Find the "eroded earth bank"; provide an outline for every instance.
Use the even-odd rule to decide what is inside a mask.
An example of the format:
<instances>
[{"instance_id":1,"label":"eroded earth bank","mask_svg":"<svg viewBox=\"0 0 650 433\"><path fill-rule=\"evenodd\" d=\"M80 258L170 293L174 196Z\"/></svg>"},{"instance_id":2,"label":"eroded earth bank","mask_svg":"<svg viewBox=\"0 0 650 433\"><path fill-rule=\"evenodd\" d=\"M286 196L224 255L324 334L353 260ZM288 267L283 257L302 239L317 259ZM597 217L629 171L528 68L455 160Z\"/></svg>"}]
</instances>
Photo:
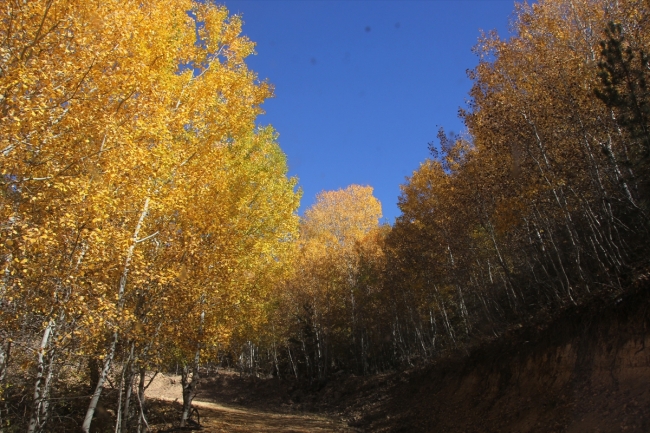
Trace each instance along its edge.
<instances>
[{"instance_id":1,"label":"eroded earth bank","mask_svg":"<svg viewBox=\"0 0 650 433\"><path fill-rule=\"evenodd\" d=\"M288 381L242 377L234 373L223 372L205 380L197 402L205 431L257 431L272 432L347 431L394 432L649 432L650 426L650 298L646 288L624 298L594 301L585 306L569 309L556 318L551 325L514 329L502 338L482 345L468 354L456 353L428 366L369 377L340 375L324 384L298 384ZM180 398L180 387L173 377L160 376L150 392L151 397Z\"/></svg>"}]
</instances>

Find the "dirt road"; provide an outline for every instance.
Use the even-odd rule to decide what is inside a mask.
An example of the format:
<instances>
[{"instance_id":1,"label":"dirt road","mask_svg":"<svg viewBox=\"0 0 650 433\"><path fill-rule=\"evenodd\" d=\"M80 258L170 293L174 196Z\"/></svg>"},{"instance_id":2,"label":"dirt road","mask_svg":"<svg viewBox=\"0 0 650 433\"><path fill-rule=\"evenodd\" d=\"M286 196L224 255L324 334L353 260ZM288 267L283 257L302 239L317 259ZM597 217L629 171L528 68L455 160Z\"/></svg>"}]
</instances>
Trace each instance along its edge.
<instances>
[{"instance_id":1,"label":"dirt road","mask_svg":"<svg viewBox=\"0 0 650 433\"><path fill-rule=\"evenodd\" d=\"M254 432L277 433L340 432L349 433L359 431L349 427L342 421L334 418L306 412L292 413L282 413L271 408L263 410L250 408L240 404L223 404L222 402L212 401L204 392L194 400L193 406L199 409L202 432ZM173 376L158 374L146 392L148 398L171 402L182 402L182 389L180 383L180 376Z\"/></svg>"}]
</instances>

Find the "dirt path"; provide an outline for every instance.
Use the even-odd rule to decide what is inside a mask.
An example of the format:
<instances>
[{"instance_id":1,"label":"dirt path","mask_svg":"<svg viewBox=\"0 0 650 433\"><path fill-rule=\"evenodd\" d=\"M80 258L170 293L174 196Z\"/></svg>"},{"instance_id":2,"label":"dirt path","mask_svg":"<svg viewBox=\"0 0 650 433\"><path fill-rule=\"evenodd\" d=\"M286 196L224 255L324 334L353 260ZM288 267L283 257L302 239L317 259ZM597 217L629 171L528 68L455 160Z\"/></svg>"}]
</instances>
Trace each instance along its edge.
<instances>
[{"instance_id":1,"label":"dirt path","mask_svg":"<svg viewBox=\"0 0 650 433\"><path fill-rule=\"evenodd\" d=\"M203 395L194 399L193 406L198 408L203 432L252 432L277 433L342 432L349 433L359 431L349 427L343 422L334 418L305 412L288 414L270 409L264 410L247 408L246 406L225 404L209 400ZM170 402L182 402L182 389L180 383L180 376L163 375L159 374L153 381L146 393L148 398Z\"/></svg>"}]
</instances>

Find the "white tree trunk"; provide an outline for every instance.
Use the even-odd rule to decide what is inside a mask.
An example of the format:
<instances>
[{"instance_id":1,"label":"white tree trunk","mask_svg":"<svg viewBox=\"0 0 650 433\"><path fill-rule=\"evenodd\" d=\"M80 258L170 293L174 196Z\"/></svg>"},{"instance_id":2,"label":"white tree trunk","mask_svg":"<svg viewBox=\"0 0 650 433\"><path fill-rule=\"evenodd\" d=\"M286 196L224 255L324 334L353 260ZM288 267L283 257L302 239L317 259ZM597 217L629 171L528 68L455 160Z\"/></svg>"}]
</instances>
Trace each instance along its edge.
<instances>
[{"instance_id":1,"label":"white tree trunk","mask_svg":"<svg viewBox=\"0 0 650 433\"><path fill-rule=\"evenodd\" d=\"M51 368L46 368L46 352L49 345L51 335L55 327L55 322L51 318L44 331L38 352L37 365L37 372L33 395L32 412L28 427L28 433L33 433L39 430L42 426L42 422L41 417L44 394L46 393L45 384L49 385L49 378L51 375ZM46 374L46 369L50 370Z\"/></svg>"},{"instance_id":2,"label":"white tree trunk","mask_svg":"<svg viewBox=\"0 0 650 433\"><path fill-rule=\"evenodd\" d=\"M104 384L114 356L117 343L119 339L119 333L116 329L113 334L112 342L108 353L104 359L104 365L98 382L90 402L82 427L83 433L89 433L91 422L103 389ZM119 284L118 295L118 306L117 310L119 315L124 305L124 294L129 270L135 247L139 242L138 236L143 224L145 217L147 216L150 199L147 197L144 204L143 209L133 234L132 241L127 254L123 271Z\"/></svg>"}]
</instances>

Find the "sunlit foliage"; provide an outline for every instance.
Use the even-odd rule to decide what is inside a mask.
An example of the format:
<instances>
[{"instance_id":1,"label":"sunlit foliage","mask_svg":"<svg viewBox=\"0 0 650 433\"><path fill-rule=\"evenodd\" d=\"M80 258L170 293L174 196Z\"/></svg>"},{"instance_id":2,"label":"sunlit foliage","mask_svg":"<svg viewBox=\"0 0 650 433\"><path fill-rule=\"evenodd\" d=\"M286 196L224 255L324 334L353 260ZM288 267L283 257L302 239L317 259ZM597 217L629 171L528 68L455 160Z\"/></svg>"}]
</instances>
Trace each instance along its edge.
<instances>
[{"instance_id":1,"label":"sunlit foliage","mask_svg":"<svg viewBox=\"0 0 650 433\"><path fill-rule=\"evenodd\" d=\"M0 144L2 249L0 379L7 395L22 386L32 397L28 431L46 429L52 385L74 365L89 365L93 397L82 429L88 430L109 370L121 376L119 385L128 398L136 375L144 375L144 369L175 360L185 363L189 404L201 355L217 343L226 343L238 321L254 322L265 292L282 272L283 259L297 229L295 181L287 179L285 160L271 128L256 130L254 123L262 102L272 95L272 88L247 69L244 59L253 52L254 44L241 34L241 19L210 3L179 0L135 2L110 1L100 2L43 0L26 2L8 1L0 9ZM9 383L6 378L10 358L24 359L25 383ZM122 424L147 422L143 418L130 420L127 402Z\"/></svg>"}]
</instances>

